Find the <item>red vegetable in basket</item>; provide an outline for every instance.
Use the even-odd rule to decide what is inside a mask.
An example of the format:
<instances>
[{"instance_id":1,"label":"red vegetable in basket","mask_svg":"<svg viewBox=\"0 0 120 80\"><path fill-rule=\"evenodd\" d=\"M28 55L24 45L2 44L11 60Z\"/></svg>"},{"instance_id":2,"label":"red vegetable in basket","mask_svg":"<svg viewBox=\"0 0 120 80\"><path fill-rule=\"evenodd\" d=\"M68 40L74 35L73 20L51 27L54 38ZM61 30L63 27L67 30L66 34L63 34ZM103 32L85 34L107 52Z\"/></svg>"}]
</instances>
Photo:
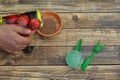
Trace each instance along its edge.
<instances>
[{"instance_id":1,"label":"red vegetable in basket","mask_svg":"<svg viewBox=\"0 0 120 80\"><path fill-rule=\"evenodd\" d=\"M39 20L40 19L34 18L32 18L29 23L29 28L33 30L36 30L40 28L40 24L41 24Z\"/></svg>"},{"instance_id":2,"label":"red vegetable in basket","mask_svg":"<svg viewBox=\"0 0 120 80\"><path fill-rule=\"evenodd\" d=\"M29 21L29 17L26 15L20 15L18 18L17 23L20 25L18 26L26 27L28 25Z\"/></svg>"},{"instance_id":3,"label":"red vegetable in basket","mask_svg":"<svg viewBox=\"0 0 120 80\"><path fill-rule=\"evenodd\" d=\"M16 22L18 17L17 15L9 15L11 16L6 16L5 18L6 24L12 24Z\"/></svg>"}]
</instances>

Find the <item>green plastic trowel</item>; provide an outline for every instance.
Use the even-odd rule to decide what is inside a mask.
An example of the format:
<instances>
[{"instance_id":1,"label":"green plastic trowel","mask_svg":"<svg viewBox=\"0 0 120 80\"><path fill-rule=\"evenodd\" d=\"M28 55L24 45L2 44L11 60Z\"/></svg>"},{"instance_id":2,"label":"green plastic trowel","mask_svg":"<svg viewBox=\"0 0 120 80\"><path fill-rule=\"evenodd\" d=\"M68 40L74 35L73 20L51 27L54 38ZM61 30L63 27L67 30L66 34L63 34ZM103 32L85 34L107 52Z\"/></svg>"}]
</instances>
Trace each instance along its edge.
<instances>
[{"instance_id":1,"label":"green plastic trowel","mask_svg":"<svg viewBox=\"0 0 120 80\"><path fill-rule=\"evenodd\" d=\"M84 61L84 58L80 51L81 50L82 40L83 39L80 39L77 44L75 48L73 49L75 50L70 51L66 56L66 62L68 65L69 66L72 68L82 68L80 69L84 71L84 69L85 71L87 67L91 62L92 60L98 52L100 52L105 46L106 45L101 46L103 45L100 45L100 41L99 39L98 43L90 56Z\"/></svg>"}]
</instances>

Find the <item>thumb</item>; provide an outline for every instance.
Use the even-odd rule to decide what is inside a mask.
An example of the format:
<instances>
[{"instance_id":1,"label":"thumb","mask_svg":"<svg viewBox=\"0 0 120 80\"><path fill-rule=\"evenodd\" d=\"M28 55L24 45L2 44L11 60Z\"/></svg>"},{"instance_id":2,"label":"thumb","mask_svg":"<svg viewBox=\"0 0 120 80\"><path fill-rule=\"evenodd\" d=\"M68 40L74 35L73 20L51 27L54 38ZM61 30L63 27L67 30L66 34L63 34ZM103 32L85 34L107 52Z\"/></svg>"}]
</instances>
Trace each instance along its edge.
<instances>
[{"instance_id":1,"label":"thumb","mask_svg":"<svg viewBox=\"0 0 120 80\"><path fill-rule=\"evenodd\" d=\"M32 30L31 33L32 36L36 31L37 30Z\"/></svg>"},{"instance_id":2,"label":"thumb","mask_svg":"<svg viewBox=\"0 0 120 80\"><path fill-rule=\"evenodd\" d=\"M30 29L26 29L24 28L22 32L20 34L26 35L30 35L32 31Z\"/></svg>"}]
</instances>

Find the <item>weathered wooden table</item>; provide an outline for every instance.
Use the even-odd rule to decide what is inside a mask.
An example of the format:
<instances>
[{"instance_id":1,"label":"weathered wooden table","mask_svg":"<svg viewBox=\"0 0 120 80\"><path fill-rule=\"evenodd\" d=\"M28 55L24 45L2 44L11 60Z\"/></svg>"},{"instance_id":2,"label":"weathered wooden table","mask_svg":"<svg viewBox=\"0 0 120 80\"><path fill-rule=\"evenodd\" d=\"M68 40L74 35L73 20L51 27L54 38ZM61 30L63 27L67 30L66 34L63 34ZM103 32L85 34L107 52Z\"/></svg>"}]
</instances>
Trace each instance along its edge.
<instances>
[{"instance_id":1,"label":"weathered wooden table","mask_svg":"<svg viewBox=\"0 0 120 80\"><path fill-rule=\"evenodd\" d=\"M45 11L48 10L58 12L61 17L62 17L63 23L63 28L60 34L52 38L41 40L39 35L36 33L33 37L33 42L30 46L34 46L33 52L31 54L27 55L24 53L22 53L22 57L18 56L10 55L6 52L2 50L0 50L0 80L120 80L120 0L0 0L0 15L6 15L10 14L19 13L40 9L41 11ZM96 44L98 40L102 40L103 43L107 43L106 47L103 51L96 55L96 56L86 71L82 71L78 69L72 69L67 66L65 62L65 55L71 50L72 50L76 43L81 37L84 40L82 50L82 52L85 57L85 58L89 56Z\"/></svg>"}]
</instances>

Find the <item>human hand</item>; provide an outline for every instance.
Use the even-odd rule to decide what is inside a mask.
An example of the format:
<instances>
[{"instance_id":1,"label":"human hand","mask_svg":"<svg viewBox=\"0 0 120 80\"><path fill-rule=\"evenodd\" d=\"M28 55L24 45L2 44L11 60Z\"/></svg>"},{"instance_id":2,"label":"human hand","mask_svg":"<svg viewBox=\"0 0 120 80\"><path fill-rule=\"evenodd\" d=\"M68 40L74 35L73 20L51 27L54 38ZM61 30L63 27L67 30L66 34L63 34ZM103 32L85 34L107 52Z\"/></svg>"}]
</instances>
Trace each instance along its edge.
<instances>
[{"instance_id":1,"label":"human hand","mask_svg":"<svg viewBox=\"0 0 120 80\"><path fill-rule=\"evenodd\" d=\"M30 45L31 41L30 34L31 34L31 30L23 28L18 26L12 25L1 25L0 28L0 48L1 48L10 53L15 53L21 51L29 45Z\"/></svg>"}]
</instances>

